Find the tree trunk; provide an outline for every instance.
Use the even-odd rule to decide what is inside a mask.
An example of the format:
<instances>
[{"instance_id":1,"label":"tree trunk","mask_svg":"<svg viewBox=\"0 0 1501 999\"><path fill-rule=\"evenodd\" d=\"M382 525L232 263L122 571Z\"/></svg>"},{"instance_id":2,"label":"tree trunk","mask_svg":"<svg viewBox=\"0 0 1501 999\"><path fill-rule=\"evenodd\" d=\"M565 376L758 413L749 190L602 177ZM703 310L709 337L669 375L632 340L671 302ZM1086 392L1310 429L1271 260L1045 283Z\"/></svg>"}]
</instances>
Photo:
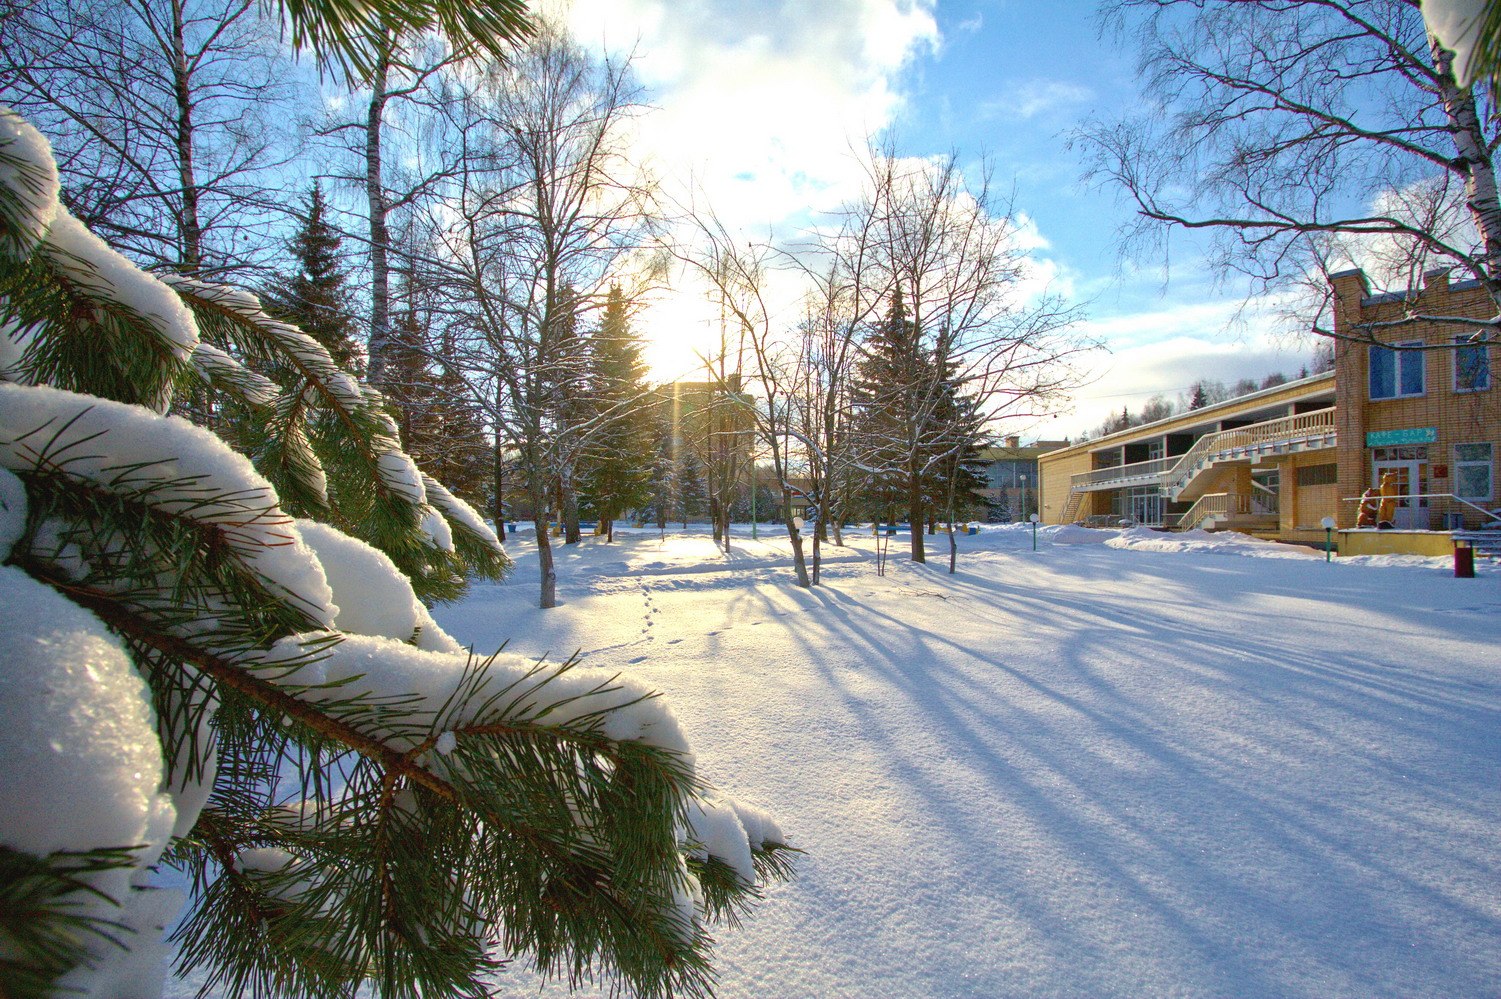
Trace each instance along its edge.
<instances>
[{"instance_id":1,"label":"tree trunk","mask_svg":"<svg viewBox=\"0 0 1501 999\"><path fill-rule=\"evenodd\" d=\"M922 563L926 562L923 532L926 515L924 510L920 477L915 473L909 473L908 500L908 514L911 539L910 546L910 555L911 561Z\"/></svg>"},{"instance_id":2,"label":"tree trunk","mask_svg":"<svg viewBox=\"0 0 1501 999\"><path fill-rule=\"evenodd\" d=\"M538 553L540 577L540 592L539 607L545 610L556 606L557 576L550 536L545 503L539 503L538 508L539 513L534 519Z\"/></svg>"},{"instance_id":3,"label":"tree trunk","mask_svg":"<svg viewBox=\"0 0 1501 999\"><path fill-rule=\"evenodd\" d=\"M581 539L577 491L573 483L571 468L565 468L560 477L560 497L561 517L564 533L564 544L569 545L579 544Z\"/></svg>"},{"instance_id":4,"label":"tree trunk","mask_svg":"<svg viewBox=\"0 0 1501 999\"><path fill-rule=\"evenodd\" d=\"M801 531L795 526L793 509L789 497L784 493L782 508L783 519L791 544L797 585L803 588L811 588L811 583L804 553ZM779 468L778 475L780 480L785 481Z\"/></svg>"},{"instance_id":5,"label":"tree trunk","mask_svg":"<svg viewBox=\"0 0 1501 999\"><path fill-rule=\"evenodd\" d=\"M190 73L187 62L183 6L182 0L172 0L171 7L172 76L177 113L175 136L182 201L181 215L178 221L181 257L179 264L182 273L197 275L202 265L202 235L199 217L198 189L194 161L194 128Z\"/></svg>"},{"instance_id":6,"label":"tree trunk","mask_svg":"<svg viewBox=\"0 0 1501 999\"><path fill-rule=\"evenodd\" d=\"M957 558L957 548L955 514L955 506L957 482L959 470L959 464L957 459L949 477L949 484L947 500L947 517L949 529L949 574L955 574Z\"/></svg>"},{"instance_id":7,"label":"tree trunk","mask_svg":"<svg viewBox=\"0 0 1501 999\"><path fill-rule=\"evenodd\" d=\"M371 94L366 127L366 178L371 268L371 319L369 339L369 381L379 385L390 347L390 300L387 215L388 209L383 186L382 147L383 116L388 97L387 88L392 46L388 38L380 44L371 81Z\"/></svg>"},{"instance_id":8,"label":"tree trunk","mask_svg":"<svg viewBox=\"0 0 1501 999\"><path fill-rule=\"evenodd\" d=\"M1439 74L1441 95L1457 154L1455 165L1465 176L1467 206L1482 242L1486 264L1483 279L1493 300L1501 305L1501 195L1498 190L1494 164L1486 139L1486 134L1477 112L1473 87L1461 88L1455 79L1453 69L1453 53L1441 45L1435 36L1429 36L1435 69Z\"/></svg>"}]
</instances>

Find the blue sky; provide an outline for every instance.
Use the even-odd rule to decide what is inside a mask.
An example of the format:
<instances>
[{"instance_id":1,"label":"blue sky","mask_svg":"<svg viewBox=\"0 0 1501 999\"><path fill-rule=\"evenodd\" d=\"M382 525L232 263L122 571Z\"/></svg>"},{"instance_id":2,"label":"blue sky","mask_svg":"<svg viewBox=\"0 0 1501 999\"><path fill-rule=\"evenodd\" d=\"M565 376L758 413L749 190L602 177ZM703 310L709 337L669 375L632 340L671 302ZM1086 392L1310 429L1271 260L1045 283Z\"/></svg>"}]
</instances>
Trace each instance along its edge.
<instances>
[{"instance_id":1,"label":"blue sky","mask_svg":"<svg viewBox=\"0 0 1501 999\"><path fill-rule=\"evenodd\" d=\"M1311 353L1312 344L1283 342L1251 328L1229 328L1239 297L1233 289L1219 289L1191 239L1174 238L1171 271L1121 263L1114 236L1128 215L1113 193L1084 186L1080 158L1066 147L1068 132L1091 116L1110 117L1139 105L1132 46L1098 34L1093 0L573 0L567 20L583 40L618 52L635 47L637 70L655 110L643 124L641 140L669 184L693 185L728 222L749 234L785 236L813 212L854 194L857 172L851 149L863 145L863 136L891 129L904 156L922 157L956 151L965 163L991 157L998 186L1015 189L1016 208L1032 222L1038 271L1085 308L1085 331L1106 343L1068 412L1039 424L1005 428L1028 437L1076 436L1125 406L1137 408L1156 392L1174 396L1200 376L1229 382L1281 370L1294 375ZM655 367L665 377L692 355L693 320L682 302L657 309Z\"/></svg>"}]
</instances>

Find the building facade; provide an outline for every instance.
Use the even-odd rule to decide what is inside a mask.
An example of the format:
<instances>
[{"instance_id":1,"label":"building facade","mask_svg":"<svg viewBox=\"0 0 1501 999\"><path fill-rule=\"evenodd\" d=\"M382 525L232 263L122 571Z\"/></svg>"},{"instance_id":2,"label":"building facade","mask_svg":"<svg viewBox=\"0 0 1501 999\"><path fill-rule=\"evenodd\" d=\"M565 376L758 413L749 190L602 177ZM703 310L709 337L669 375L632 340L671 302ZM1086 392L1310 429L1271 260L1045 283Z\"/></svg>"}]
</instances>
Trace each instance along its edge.
<instances>
[{"instance_id":1,"label":"building facade","mask_svg":"<svg viewBox=\"0 0 1501 999\"><path fill-rule=\"evenodd\" d=\"M1337 518L1342 527L1354 522L1353 498L1391 472L1400 490L1395 527L1410 530L1442 530L1479 527L1501 503L1497 488L1497 464L1501 457L1501 393L1495 381L1495 348L1473 341L1492 332L1453 323L1410 320L1411 316L1494 316L1496 304L1477 281L1450 283L1448 270L1429 272L1417 293L1371 295L1364 274L1355 269L1331 277L1336 299L1336 372L1338 387L1338 483L1341 501Z\"/></svg>"},{"instance_id":2,"label":"building facade","mask_svg":"<svg viewBox=\"0 0 1501 999\"><path fill-rule=\"evenodd\" d=\"M1050 523L1132 524L1173 529L1202 526L1207 518L1216 525L1288 540L1322 540L1321 518L1334 514L1338 494L1335 372L1308 377L1040 455L1039 460L1041 522Z\"/></svg>"},{"instance_id":3,"label":"building facade","mask_svg":"<svg viewBox=\"0 0 1501 999\"><path fill-rule=\"evenodd\" d=\"M982 448L976 459L984 465L985 486L980 491L986 506L986 518L992 522L1025 521L1030 514L1038 512L1037 499L1039 484L1038 459L1041 454L1068 446L1068 441L1037 441L1024 447L1017 436L1004 438L1004 446Z\"/></svg>"},{"instance_id":4,"label":"building facade","mask_svg":"<svg viewBox=\"0 0 1501 999\"><path fill-rule=\"evenodd\" d=\"M1041 520L1046 523L1129 523L1168 529L1212 525L1289 541L1321 541L1326 516L1342 530L1355 527L1361 494L1391 476L1399 492L1393 524L1398 534L1494 526L1501 516L1498 464L1501 460L1501 393L1494 376L1497 349L1479 339L1495 335L1489 328L1469 327L1454 317L1494 317L1496 304L1477 282L1450 283L1447 270L1431 272L1418 292L1372 295L1362 272L1348 271L1330 277L1336 301L1334 370L1039 456Z\"/></svg>"}]
</instances>

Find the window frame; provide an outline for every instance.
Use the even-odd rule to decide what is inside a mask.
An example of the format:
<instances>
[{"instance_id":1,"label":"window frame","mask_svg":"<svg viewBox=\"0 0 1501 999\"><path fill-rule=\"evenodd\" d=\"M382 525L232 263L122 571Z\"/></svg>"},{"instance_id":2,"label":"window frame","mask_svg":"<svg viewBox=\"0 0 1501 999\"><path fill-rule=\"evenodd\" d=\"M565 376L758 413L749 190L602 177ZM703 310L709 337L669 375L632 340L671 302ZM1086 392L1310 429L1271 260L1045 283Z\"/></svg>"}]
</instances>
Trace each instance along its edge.
<instances>
[{"instance_id":1,"label":"window frame","mask_svg":"<svg viewBox=\"0 0 1501 999\"><path fill-rule=\"evenodd\" d=\"M1489 345L1483 342L1475 344L1474 340L1485 337L1484 331L1466 335L1458 335L1454 337L1453 368L1453 391L1458 394L1465 394L1486 391L1491 388L1491 370ZM1467 350L1477 351L1481 359L1480 372L1483 376L1483 384L1464 386L1460 383L1461 368L1460 363L1461 353Z\"/></svg>"},{"instance_id":2,"label":"window frame","mask_svg":"<svg viewBox=\"0 0 1501 999\"><path fill-rule=\"evenodd\" d=\"M1457 442L1452 447L1453 465L1453 474L1451 480L1454 495L1469 501L1492 501L1495 496L1495 446L1492 442L1477 441L1473 442ZM1461 468L1484 468L1486 476L1487 490L1486 495L1466 495L1460 492ZM1487 449L1488 458L1480 459L1461 460L1459 451L1460 447L1483 447Z\"/></svg>"},{"instance_id":3,"label":"window frame","mask_svg":"<svg viewBox=\"0 0 1501 999\"><path fill-rule=\"evenodd\" d=\"M1421 397L1426 394L1426 362L1424 350L1403 349L1424 346L1420 339L1386 344L1372 344L1368 346L1367 369L1367 392L1369 401L1384 401L1394 399ZM1377 350L1392 354L1391 381L1392 394L1377 395L1375 389L1375 360ZM1404 375L1408 364L1417 364L1420 385L1417 391L1409 392L1403 391Z\"/></svg>"}]
</instances>

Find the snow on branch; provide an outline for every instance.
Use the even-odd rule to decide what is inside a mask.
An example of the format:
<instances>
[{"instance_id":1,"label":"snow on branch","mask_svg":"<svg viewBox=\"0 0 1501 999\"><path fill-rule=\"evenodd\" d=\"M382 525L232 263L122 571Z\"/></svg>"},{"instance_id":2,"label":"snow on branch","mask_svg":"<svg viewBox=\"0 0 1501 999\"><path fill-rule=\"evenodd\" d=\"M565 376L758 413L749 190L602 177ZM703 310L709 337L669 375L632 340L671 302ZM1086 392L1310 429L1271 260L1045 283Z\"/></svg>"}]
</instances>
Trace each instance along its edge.
<instances>
[{"instance_id":1,"label":"snow on branch","mask_svg":"<svg viewBox=\"0 0 1501 999\"><path fill-rule=\"evenodd\" d=\"M49 144L43 136L7 107L0 105L0 258L25 259L43 238L59 210L59 179Z\"/></svg>"},{"instance_id":2,"label":"snow on branch","mask_svg":"<svg viewBox=\"0 0 1501 999\"><path fill-rule=\"evenodd\" d=\"M175 417L162 417L138 407L46 387L0 384L0 465L17 472L48 473L87 483L124 498L147 499L155 510L214 528L234 555L312 621L331 627L336 611L321 566L302 542L293 522L280 510L273 487L214 434Z\"/></svg>"}]
</instances>

